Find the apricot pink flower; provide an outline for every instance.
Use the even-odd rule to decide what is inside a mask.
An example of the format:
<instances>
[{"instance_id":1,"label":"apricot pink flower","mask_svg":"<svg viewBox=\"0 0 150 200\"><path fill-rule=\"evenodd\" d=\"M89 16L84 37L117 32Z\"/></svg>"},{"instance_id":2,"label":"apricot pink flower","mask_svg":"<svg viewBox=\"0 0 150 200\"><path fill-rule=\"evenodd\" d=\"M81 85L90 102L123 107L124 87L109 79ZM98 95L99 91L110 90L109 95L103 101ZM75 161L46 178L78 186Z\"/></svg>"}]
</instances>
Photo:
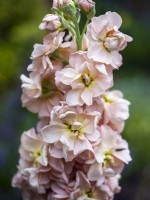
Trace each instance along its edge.
<instances>
[{"instance_id":1,"label":"apricot pink flower","mask_svg":"<svg viewBox=\"0 0 150 200\"><path fill-rule=\"evenodd\" d=\"M95 148L95 153L96 163L92 165L91 165L90 169L88 173L88 178L92 181L96 181L96 179L99 183L103 177L101 176L104 175L110 177L120 173L122 170L124 163L127 164L131 161L131 159L129 151L127 142L120 137L122 136L119 135L108 126L103 125L100 129L101 137L101 142L98 148L96 150Z\"/></svg>"},{"instance_id":2,"label":"apricot pink flower","mask_svg":"<svg viewBox=\"0 0 150 200\"><path fill-rule=\"evenodd\" d=\"M37 193L41 194L45 194L48 186L50 182L49 175L50 177L50 169L51 171L50 167L44 167L38 168L33 167L29 168L25 168L23 172L22 171L22 176L25 181L27 182L31 190L36 191L37 191Z\"/></svg>"},{"instance_id":3,"label":"apricot pink flower","mask_svg":"<svg viewBox=\"0 0 150 200\"><path fill-rule=\"evenodd\" d=\"M20 153L22 159L23 159L27 162L28 162L32 165L34 165L47 166L48 164L47 152L48 153L47 145L43 140L42 135L36 133L34 129L30 129L30 130L23 133L21 137L21 145L19 149L19 153Z\"/></svg>"},{"instance_id":4,"label":"apricot pink flower","mask_svg":"<svg viewBox=\"0 0 150 200\"><path fill-rule=\"evenodd\" d=\"M90 42L88 52L88 57L93 60L108 64L112 64L113 67L116 68L120 66L122 62L122 58L119 52L125 48L127 44L127 42L131 42L132 38L129 36L120 32L118 29L119 29L122 23L122 19L121 18L117 13L109 11L105 14L98 17L93 17L91 23L88 25L87 30L87 34L86 34Z\"/></svg>"},{"instance_id":5,"label":"apricot pink flower","mask_svg":"<svg viewBox=\"0 0 150 200\"><path fill-rule=\"evenodd\" d=\"M61 93L55 85L54 79L55 73L56 68L55 70L49 70L42 74L38 74L35 72L30 73L30 77L29 78L24 75L21 75L22 84L23 92L22 98L22 103L23 107L25 107L29 110L34 113L39 113L37 114L41 117L48 117L50 116L50 112L53 106L58 105L61 99L62 100L63 99L63 95Z\"/></svg>"},{"instance_id":6,"label":"apricot pink flower","mask_svg":"<svg viewBox=\"0 0 150 200\"><path fill-rule=\"evenodd\" d=\"M44 142L41 134L35 132L35 129L31 129L23 133L21 137L21 145L19 149L20 158L19 163L18 170L17 174L13 177L12 183L14 187L31 188L35 190L39 193L45 193L45 186L49 181L47 174L50 170L50 168L48 165L48 145Z\"/></svg>"},{"instance_id":7,"label":"apricot pink flower","mask_svg":"<svg viewBox=\"0 0 150 200\"><path fill-rule=\"evenodd\" d=\"M99 117L99 113L87 114L88 113L79 112L78 108L61 105L62 106L58 106L54 107L51 113L51 124L47 126L41 130L42 136L43 134L44 141L50 144L53 144L57 142L60 142L63 146L64 158L66 153L68 156L68 152L72 151L74 155L75 156L76 156L86 150L93 151L92 145L91 142L95 142L100 137L98 132L96 128L97 126L97 122Z\"/></svg>"},{"instance_id":8,"label":"apricot pink flower","mask_svg":"<svg viewBox=\"0 0 150 200\"><path fill-rule=\"evenodd\" d=\"M39 68L39 65L43 68L43 72L46 68L47 70L47 66L52 69L53 69L53 65L51 59L50 61L50 56L57 50L62 43L63 42L63 38L65 33L63 32L61 32L55 35L53 35L49 34L48 37L47 35L44 44L36 44L34 45L34 49L31 56L32 60L36 62L35 64L31 65L29 65L28 70L31 71L35 71L35 68ZM38 59L38 61L35 60ZM47 41L48 39L48 43ZM38 65L36 64L40 64Z\"/></svg>"},{"instance_id":9,"label":"apricot pink flower","mask_svg":"<svg viewBox=\"0 0 150 200\"><path fill-rule=\"evenodd\" d=\"M93 103L93 99L94 97L98 97L105 92L108 88L112 86L112 73L108 73L111 70L107 71L107 67L103 64L89 60L87 57L86 52L84 52L80 51L73 54L70 57L69 63L70 65L60 71L56 71L56 82L57 84L61 83L65 86L66 84L66 88L68 91L68 86L72 88L67 92L66 97L66 101L70 106L83 105L84 103L88 105L92 105Z\"/></svg>"},{"instance_id":10,"label":"apricot pink flower","mask_svg":"<svg viewBox=\"0 0 150 200\"><path fill-rule=\"evenodd\" d=\"M58 16L56 15L51 14L47 14L43 19L42 22L39 26L40 29L43 30L45 29L50 31L51 32L57 31L58 29L59 27L60 29L61 23Z\"/></svg>"},{"instance_id":11,"label":"apricot pink flower","mask_svg":"<svg viewBox=\"0 0 150 200\"><path fill-rule=\"evenodd\" d=\"M76 200L74 199L83 200L112 200L114 196L114 194L119 192L120 191L120 187L118 185L118 176L111 177L104 180L99 186L94 183L90 182L89 180L83 172L79 171L78 170L76 177L75 187L73 192L70 195L70 200Z\"/></svg>"},{"instance_id":12,"label":"apricot pink flower","mask_svg":"<svg viewBox=\"0 0 150 200\"><path fill-rule=\"evenodd\" d=\"M103 117L103 122L104 124L108 124L110 126L119 133L121 133L124 127L125 121L126 120L128 119L129 115L129 108L130 102L123 98L123 93L117 90L113 90L115 91L110 91L102 95L102 97L100 100L101 103L102 101Z\"/></svg>"},{"instance_id":13,"label":"apricot pink flower","mask_svg":"<svg viewBox=\"0 0 150 200\"><path fill-rule=\"evenodd\" d=\"M50 68L51 69L55 69L55 65L56 66L61 64L60 59L58 59L58 57L62 59L62 61L68 61L69 57L69 54L75 52L76 50L76 43L74 37L68 32L67 34L66 31L63 31L59 32L51 33L44 37L43 44L36 44L34 45L34 49L32 53L31 57L33 61L28 67L28 71L36 71L36 72L41 74Z\"/></svg>"}]
</instances>

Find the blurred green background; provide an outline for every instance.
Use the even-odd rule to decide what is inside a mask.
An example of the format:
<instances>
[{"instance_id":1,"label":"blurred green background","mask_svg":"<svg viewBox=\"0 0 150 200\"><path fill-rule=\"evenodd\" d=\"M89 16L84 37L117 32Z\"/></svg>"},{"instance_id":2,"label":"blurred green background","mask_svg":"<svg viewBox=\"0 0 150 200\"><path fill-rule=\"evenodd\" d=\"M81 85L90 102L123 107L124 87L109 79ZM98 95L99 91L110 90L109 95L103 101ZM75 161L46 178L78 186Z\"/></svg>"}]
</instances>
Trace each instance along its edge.
<instances>
[{"instance_id":1,"label":"blurred green background","mask_svg":"<svg viewBox=\"0 0 150 200\"><path fill-rule=\"evenodd\" d=\"M20 136L23 131L35 126L37 119L36 115L30 113L21 107L21 90L20 73L27 73L26 68L30 62L30 57L34 43L42 43L42 37L45 33L37 29L41 19L49 12L51 1L45 0L0 0L0 87L1 98L0 109L0 200L20 200L21 196L20 191L11 187L11 179L16 170L16 166L18 162L18 149L20 142ZM150 2L137 0L97 0L96 5L97 15L102 14L109 10L118 12L123 17L123 22L122 31L132 36L134 40L123 52L123 65L120 69L115 71L114 80L114 88L122 90L126 99L131 100L130 113L130 117L126 124L125 130L123 136L129 143L133 160L124 170L122 179L120 183L123 188L121 193L115 196L115 200L150 200L150 196L149 192L150 186L150 105L150 42L149 38L150 32Z\"/></svg>"}]
</instances>

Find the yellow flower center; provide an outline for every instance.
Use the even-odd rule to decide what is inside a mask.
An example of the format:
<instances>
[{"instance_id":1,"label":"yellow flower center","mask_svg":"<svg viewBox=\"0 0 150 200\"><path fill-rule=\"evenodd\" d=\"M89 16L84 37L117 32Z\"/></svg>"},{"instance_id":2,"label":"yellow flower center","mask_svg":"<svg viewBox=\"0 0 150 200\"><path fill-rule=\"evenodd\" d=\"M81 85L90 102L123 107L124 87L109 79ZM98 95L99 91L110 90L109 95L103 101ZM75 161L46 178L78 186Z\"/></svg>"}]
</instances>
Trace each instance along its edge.
<instances>
[{"instance_id":1,"label":"yellow flower center","mask_svg":"<svg viewBox=\"0 0 150 200\"><path fill-rule=\"evenodd\" d=\"M108 97L106 94L103 94L102 96L106 103L112 103L113 101L109 98Z\"/></svg>"},{"instance_id":2,"label":"yellow flower center","mask_svg":"<svg viewBox=\"0 0 150 200\"><path fill-rule=\"evenodd\" d=\"M94 196L91 189L90 191L89 189L89 191L85 193L85 197L90 198L94 198Z\"/></svg>"},{"instance_id":3,"label":"yellow flower center","mask_svg":"<svg viewBox=\"0 0 150 200\"><path fill-rule=\"evenodd\" d=\"M42 149L38 149L38 150L32 153L30 153L31 158L32 157L34 165L37 166L37 158L39 158L42 154Z\"/></svg>"},{"instance_id":4,"label":"yellow flower center","mask_svg":"<svg viewBox=\"0 0 150 200\"><path fill-rule=\"evenodd\" d=\"M104 164L108 162L115 160L114 159L110 151L106 151L104 154Z\"/></svg>"}]
</instances>

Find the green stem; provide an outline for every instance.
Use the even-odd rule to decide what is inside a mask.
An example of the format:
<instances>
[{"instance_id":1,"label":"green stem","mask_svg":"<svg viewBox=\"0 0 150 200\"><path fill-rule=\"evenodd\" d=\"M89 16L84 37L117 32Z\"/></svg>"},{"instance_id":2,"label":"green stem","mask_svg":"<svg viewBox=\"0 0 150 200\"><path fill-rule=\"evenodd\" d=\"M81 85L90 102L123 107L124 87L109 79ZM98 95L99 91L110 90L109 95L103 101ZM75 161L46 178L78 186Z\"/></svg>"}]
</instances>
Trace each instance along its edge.
<instances>
[{"instance_id":1,"label":"green stem","mask_svg":"<svg viewBox=\"0 0 150 200\"><path fill-rule=\"evenodd\" d=\"M82 40L84 35L86 31L87 26L90 20L90 19L87 18L86 23L83 29L81 36L81 40Z\"/></svg>"},{"instance_id":2,"label":"green stem","mask_svg":"<svg viewBox=\"0 0 150 200\"><path fill-rule=\"evenodd\" d=\"M78 50L81 50L82 48L82 41L80 32L79 25L77 20L74 20L74 22L76 30L76 34L77 38L76 39Z\"/></svg>"}]
</instances>

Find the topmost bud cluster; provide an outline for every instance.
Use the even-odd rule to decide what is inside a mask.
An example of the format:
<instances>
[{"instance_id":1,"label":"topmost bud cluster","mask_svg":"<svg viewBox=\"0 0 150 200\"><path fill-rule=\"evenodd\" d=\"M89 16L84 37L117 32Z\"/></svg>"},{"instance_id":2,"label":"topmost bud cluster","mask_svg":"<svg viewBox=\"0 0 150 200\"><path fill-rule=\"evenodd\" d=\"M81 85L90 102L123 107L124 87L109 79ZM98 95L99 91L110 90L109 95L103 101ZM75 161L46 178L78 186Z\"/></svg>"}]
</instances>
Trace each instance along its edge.
<instances>
[{"instance_id":1,"label":"topmost bud cluster","mask_svg":"<svg viewBox=\"0 0 150 200\"><path fill-rule=\"evenodd\" d=\"M54 0L53 3L53 7L58 8L60 8L66 6L70 4L71 5L78 5L81 10L87 13L91 11L95 5L95 4L96 3L91 0L73 0L75 1L71 0Z\"/></svg>"},{"instance_id":2,"label":"topmost bud cluster","mask_svg":"<svg viewBox=\"0 0 150 200\"><path fill-rule=\"evenodd\" d=\"M58 8L60 8L66 6L70 4L72 5L75 3L71 0L54 0L53 3L53 7Z\"/></svg>"}]
</instances>

